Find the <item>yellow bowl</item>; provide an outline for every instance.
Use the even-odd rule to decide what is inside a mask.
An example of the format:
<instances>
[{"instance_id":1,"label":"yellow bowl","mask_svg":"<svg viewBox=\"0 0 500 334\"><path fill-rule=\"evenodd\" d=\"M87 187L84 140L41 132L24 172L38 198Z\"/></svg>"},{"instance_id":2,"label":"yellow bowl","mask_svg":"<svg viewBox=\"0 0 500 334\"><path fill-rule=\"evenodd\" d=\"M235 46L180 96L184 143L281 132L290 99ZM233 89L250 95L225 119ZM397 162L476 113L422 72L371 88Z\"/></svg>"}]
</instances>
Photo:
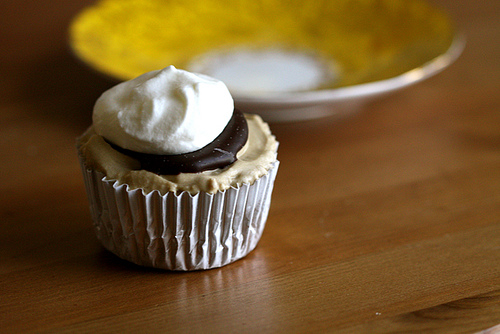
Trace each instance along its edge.
<instances>
[{"instance_id":1,"label":"yellow bowl","mask_svg":"<svg viewBox=\"0 0 500 334\"><path fill-rule=\"evenodd\" d=\"M169 65L214 76L226 82L235 99L236 105L245 111L261 113L267 120L276 121L307 119L337 112L341 109L339 104L352 105L363 99L405 86L423 79L446 67L461 53L464 38L457 38L452 22L445 13L422 0L237 0L102 0L82 11L75 19L70 28L70 44L76 55L90 66L107 75L119 80L130 79L148 71L164 68Z\"/></svg>"}]
</instances>

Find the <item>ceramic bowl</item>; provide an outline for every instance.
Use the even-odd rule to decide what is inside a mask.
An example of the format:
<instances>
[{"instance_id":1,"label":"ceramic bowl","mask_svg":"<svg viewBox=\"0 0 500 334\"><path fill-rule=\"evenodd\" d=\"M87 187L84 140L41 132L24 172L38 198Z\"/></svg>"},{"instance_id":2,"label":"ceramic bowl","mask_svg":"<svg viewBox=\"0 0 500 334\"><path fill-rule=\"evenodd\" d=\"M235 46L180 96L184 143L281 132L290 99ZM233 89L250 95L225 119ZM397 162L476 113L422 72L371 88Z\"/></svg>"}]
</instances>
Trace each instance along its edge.
<instances>
[{"instance_id":1,"label":"ceramic bowl","mask_svg":"<svg viewBox=\"0 0 500 334\"><path fill-rule=\"evenodd\" d=\"M119 81L133 78L145 72L173 65L179 68L210 75L224 81L233 95L236 106L246 112L258 113L271 122L306 120L334 114L345 115L357 111L367 100L420 81L444 69L460 55L464 45L464 38L457 34L450 18L440 9L422 0L317 0L313 1L281 0L151 0L147 1L119 0L101 0L76 16L70 27L70 44L77 57L96 70Z\"/></svg>"}]
</instances>

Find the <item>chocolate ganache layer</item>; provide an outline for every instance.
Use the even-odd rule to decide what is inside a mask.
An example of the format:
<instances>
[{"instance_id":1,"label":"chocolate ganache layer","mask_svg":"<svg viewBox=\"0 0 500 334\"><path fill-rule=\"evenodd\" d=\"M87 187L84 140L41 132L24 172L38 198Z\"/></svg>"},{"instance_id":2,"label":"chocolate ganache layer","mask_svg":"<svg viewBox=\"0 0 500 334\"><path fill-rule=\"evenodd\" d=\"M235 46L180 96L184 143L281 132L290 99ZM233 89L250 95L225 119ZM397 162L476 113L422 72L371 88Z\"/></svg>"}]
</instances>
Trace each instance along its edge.
<instances>
[{"instance_id":1,"label":"chocolate ganache layer","mask_svg":"<svg viewBox=\"0 0 500 334\"><path fill-rule=\"evenodd\" d=\"M245 117L241 111L235 109L230 120L222 132L213 142L198 150L184 154L168 155L159 155L143 153L124 149L108 141L107 141L114 149L139 161L142 169L146 170L159 175L176 175L182 173L197 173L209 170L226 167L237 160L237 154L245 144L248 138L248 126Z\"/></svg>"}]
</instances>

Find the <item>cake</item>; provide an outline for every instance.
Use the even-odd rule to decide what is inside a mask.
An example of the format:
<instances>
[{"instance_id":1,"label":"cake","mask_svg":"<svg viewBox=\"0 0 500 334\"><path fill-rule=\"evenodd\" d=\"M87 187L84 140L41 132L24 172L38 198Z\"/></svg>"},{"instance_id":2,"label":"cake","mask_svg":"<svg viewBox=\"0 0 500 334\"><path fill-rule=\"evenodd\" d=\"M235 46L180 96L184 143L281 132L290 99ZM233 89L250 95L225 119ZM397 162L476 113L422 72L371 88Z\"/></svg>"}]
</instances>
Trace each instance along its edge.
<instances>
[{"instance_id":1,"label":"cake","mask_svg":"<svg viewBox=\"0 0 500 334\"><path fill-rule=\"evenodd\" d=\"M196 270L220 267L242 258L255 248L262 234L268 215L274 181L278 167L277 153L278 143L265 122L257 115L245 114L236 109L227 87L220 81L200 74L192 73L171 67L146 73L136 78L119 84L103 93L94 106L93 123L76 142L96 234L103 246L121 258L139 265L172 270Z\"/></svg>"}]
</instances>

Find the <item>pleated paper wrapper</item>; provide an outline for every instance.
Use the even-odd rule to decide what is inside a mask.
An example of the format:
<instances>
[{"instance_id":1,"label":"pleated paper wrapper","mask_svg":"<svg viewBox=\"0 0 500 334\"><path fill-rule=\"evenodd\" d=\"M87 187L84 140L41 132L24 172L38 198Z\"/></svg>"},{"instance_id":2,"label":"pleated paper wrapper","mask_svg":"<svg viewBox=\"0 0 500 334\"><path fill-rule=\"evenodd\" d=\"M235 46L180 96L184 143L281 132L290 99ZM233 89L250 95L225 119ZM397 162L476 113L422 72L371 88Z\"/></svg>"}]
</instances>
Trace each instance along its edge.
<instances>
[{"instance_id":1,"label":"pleated paper wrapper","mask_svg":"<svg viewBox=\"0 0 500 334\"><path fill-rule=\"evenodd\" d=\"M258 179L252 185L244 184L237 188L232 188L212 194L204 192L193 195L187 192L176 194L172 192L162 195L156 190L145 195L142 189L131 189L125 184L120 184L115 180L108 180L103 173L87 168L81 158L80 160L94 226L98 238L104 247L121 258L142 266L181 271L209 269L223 266L242 258L255 248L263 232L269 211L273 186L279 164L277 160L267 174Z\"/></svg>"}]
</instances>

